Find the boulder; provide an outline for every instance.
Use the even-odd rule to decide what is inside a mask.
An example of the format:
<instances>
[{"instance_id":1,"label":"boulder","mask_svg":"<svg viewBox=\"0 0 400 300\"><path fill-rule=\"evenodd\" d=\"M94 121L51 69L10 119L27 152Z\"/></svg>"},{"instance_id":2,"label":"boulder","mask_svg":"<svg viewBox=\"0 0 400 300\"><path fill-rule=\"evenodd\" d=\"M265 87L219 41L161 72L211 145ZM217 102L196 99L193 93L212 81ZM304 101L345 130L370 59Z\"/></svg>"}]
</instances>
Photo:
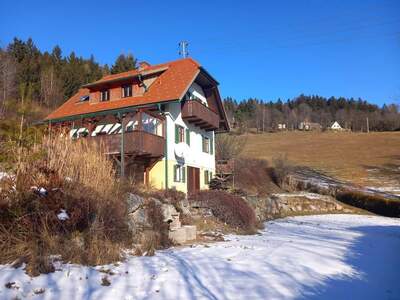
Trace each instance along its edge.
<instances>
[{"instance_id":1,"label":"boulder","mask_svg":"<svg viewBox=\"0 0 400 300\"><path fill-rule=\"evenodd\" d=\"M161 207L164 219L164 222L168 222L169 223L173 221L176 215L177 217L177 214L179 218L179 214L173 205L169 204L162 204Z\"/></svg>"},{"instance_id":2,"label":"boulder","mask_svg":"<svg viewBox=\"0 0 400 300\"><path fill-rule=\"evenodd\" d=\"M126 200L127 206L127 210L128 214L130 214L134 212L140 208L144 203L144 199L141 197L135 194L129 193Z\"/></svg>"},{"instance_id":3,"label":"boulder","mask_svg":"<svg viewBox=\"0 0 400 300\"><path fill-rule=\"evenodd\" d=\"M144 229L145 228L150 227L150 225L145 209L141 208L139 209L138 209L134 212L129 214L128 217L128 225L131 232L135 234L139 231Z\"/></svg>"}]
</instances>

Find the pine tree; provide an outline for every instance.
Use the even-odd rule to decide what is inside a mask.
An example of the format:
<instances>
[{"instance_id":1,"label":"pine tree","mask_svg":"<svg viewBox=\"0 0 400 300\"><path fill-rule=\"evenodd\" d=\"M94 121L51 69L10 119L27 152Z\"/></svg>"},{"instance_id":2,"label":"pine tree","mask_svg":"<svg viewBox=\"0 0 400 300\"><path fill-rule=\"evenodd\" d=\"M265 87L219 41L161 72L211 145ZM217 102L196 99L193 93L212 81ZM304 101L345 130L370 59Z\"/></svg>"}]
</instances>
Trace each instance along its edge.
<instances>
[{"instance_id":1,"label":"pine tree","mask_svg":"<svg viewBox=\"0 0 400 300\"><path fill-rule=\"evenodd\" d=\"M122 55L119 55L114 64L111 68L111 74L115 74L123 72L132 70L137 69L137 60L134 58L132 54L127 54L129 55L120 54Z\"/></svg>"}]
</instances>

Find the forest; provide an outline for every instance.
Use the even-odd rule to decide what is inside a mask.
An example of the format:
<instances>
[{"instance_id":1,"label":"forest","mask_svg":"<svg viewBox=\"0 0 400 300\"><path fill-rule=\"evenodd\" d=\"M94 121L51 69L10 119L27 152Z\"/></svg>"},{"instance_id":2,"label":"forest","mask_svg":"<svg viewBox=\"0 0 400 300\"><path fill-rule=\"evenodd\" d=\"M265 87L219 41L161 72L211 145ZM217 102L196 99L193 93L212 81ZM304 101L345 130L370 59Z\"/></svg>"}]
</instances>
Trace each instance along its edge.
<instances>
[{"instance_id":1,"label":"forest","mask_svg":"<svg viewBox=\"0 0 400 300\"><path fill-rule=\"evenodd\" d=\"M277 130L277 124L286 124L287 130L293 130L298 128L299 123L305 121L319 123L324 131L329 126L335 121L338 121L343 128L354 131L389 131L400 130L400 121L399 106L395 104L384 105L381 107L361 99L334 97L327 98L315 95L301 95L293 99L289 99L284 102L280 99L273 101L267 101L259 99L250 98L246 100L238 101L229 97L224 99L224 104L230 123L240 131L247 131L254 128L257 132L267 132Z\"/></svg>"}]
</instances>

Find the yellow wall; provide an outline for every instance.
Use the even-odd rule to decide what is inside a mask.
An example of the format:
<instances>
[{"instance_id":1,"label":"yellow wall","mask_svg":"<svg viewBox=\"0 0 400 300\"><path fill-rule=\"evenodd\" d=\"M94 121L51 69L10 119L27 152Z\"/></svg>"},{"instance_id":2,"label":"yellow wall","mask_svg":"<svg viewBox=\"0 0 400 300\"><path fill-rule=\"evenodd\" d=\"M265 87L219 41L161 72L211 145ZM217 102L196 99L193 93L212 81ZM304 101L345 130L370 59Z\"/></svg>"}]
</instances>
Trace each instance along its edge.
<instances>
[{"instance_id":1,"label":"yellow wall","mask_svg":"<svg viewBox=\"0 0 400 300\"><path fill-rule=\"evenodd\" d=\"M150 171L149 177L151 186L157 189L165 189L165 160L163 159L156 163ZM174 182L174 176L173 172L176 161L174 160L168 160L168 188L174 188L178 190L187 193L187 179L188 173L186 168L186 178L185 182ZM204 181L204 174L205 168L200 168L200 189L208 189L209 187ZM210 170L214 175L214 170ZM184 166L187 167L187 165Z\"/></svg>"}]
</instances>

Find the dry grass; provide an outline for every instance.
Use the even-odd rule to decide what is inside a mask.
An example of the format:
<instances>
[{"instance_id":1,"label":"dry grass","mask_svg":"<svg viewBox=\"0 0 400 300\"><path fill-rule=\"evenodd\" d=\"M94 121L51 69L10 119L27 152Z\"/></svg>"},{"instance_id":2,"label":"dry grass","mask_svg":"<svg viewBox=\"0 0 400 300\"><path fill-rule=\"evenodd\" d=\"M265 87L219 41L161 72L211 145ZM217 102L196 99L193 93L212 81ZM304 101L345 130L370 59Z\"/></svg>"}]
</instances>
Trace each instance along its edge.
<instances>
[{"instance_id":1,"label":"dry grass","mask_svg":"<svg viewBox=\"0 0 400 300\"><path fill-rule=\"evenodd\" d=\"M26 271L31 275L35 275L52 270L49 259L50 255L60 255L63 261L92 265L108 263L121 259L121 249L131 244L130 237L126 220L126 205L119 185L115 180L112 164L104 156L101 148L84 140L75 142L62 137L58 137L53 140L46 138L43 143L30 149L15 149L17 156L12 178L3 185L2 193L4 197L0 209L0 263L10 263L16 260L21 260L28 263ZM66 220L59 220L57 215L63 208L70 217ZM37 188L43 188L47 193L39 193Z\"/></svg>"},{"instance_id":2,"label":"dry grass","mask_svg":"<svg viewBox=\"0 0 400 300\"><path fill-rule=\"evenodd\" d=\"M330 132L316 133L318 132L287 132L264 134L249 134L247 137L247 144L242 155L248 157L265 159L271 162L278 154L287 155L288 159L296 165L307 166L344 180L349 180L358 184L368 184L369 180L369 174L368 169L385 169L386 166L395 166L400 167L400 132L386 132L358 133L344 132L340 133Z\"/></svg>"}]
</instances>

